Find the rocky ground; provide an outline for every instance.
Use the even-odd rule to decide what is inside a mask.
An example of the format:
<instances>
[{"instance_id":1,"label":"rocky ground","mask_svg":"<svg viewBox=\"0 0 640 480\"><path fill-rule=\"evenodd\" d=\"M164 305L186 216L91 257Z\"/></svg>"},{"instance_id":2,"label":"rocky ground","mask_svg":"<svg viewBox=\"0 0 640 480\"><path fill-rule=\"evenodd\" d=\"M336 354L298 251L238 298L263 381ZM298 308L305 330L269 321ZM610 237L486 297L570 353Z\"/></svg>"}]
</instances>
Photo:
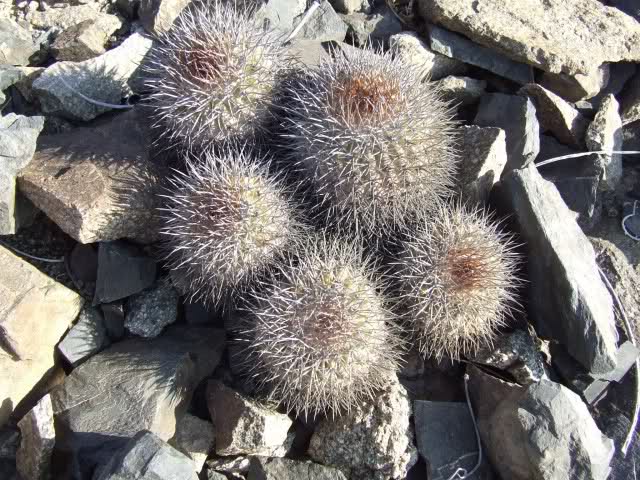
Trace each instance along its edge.
<instances>
[{"instance_id":1,"label":"rocky ground","mask_svg":"<svg viewBox=\"0 0 640 480\"><path fill-rule=\"evenodd\" d=\"M464 197L489 204L510 219L527 259L522 316L493 346L460 363L425 361L412 352L391 388L340 418L295 418L250 396L237 374L224 326L233 320L181 297L157 258L157 182L173 159L154 146L144 98L142 67L157 34L166 30L189 0L81 0L69 2L0 0L0 417L0 477L4 479L357 479L631 479L640 470L640 437L624 455L622 447L631 423L636 400L638 354L622 319L625 311L634 337L640 339L640 156L598 153L542 165L546 159L581 152L640 150L640 4L634 0L421 0L391 3L365 0L324 0L291 46L307 66L371 42L425 68L425 81L437 82L457 107L461 164L459 185ZM267 0L258 14L288 34L309 6L302 0ZM465 374L483 448L479 463L475 428L465 398ZM469 471L480 465L470 476L454 475L458 467Z\"/></svg>"}]
</instances>

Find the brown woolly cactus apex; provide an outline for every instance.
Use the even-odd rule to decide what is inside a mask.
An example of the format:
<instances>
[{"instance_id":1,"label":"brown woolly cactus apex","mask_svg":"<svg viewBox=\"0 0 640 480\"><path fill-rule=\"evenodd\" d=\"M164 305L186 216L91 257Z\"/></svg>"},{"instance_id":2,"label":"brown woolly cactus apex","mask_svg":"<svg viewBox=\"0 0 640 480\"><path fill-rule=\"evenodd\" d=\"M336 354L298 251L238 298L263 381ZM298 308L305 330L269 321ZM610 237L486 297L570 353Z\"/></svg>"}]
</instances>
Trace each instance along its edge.
<instances>
[{"instance_id":1,"label":"brown woolly cactus apex","mask_svg":"<svg viewBox=\"0 0 640 480\"><path fill-rule=\"evenodd\" d=\"M199 148L230 139L245 141L265 127L278 73L287 63L286 49L282 44L282 36L274 31L258 28L251 9L232 2L216 0L184 9L170 30L159 38L151 53L148 69L147 87L151 90L149 104L153 109L157 126L163 129L170 143Z\"/></svg>"},{"instance_id":2,"label":"brown woolly cactus apex","mask_svg":"<svg viewBox=\"0 0 640 480\"><path fill-rule=\"evenodd\" d=\"M393 275L398 283L401 307L405 309L407 323L412 331L422 354L440 359L445 356L457 360L462 356L473 354L479 347L491 343L499 327L503 326L508 315L517 305L515 294L520 282L515 273L518 258L511 235L501 232L499 223L493 221L489 214L479 209L470 209L458 204L440 206L432 216L424 216L401 244Z\"/></svg>"},{"instance_id":3,"label":"brown woolly cactus apex","mask_svg":"<svg viewBox=\"0 0 640 480\"><path fill-rule=\"evenodd\" d=\"M352 407L386 385L397 369L400 343L378 285L369 270L370 260L363 257L359 247L330 240L316 239L307 246L303 257L279 268L269 284L259 293L255 293L249 312L247 326L240 334L245 368L258 384L268 392L269 399L283 403L288 410L311 415L322 413L335 415Z\"/></svg>"},{"instance_id":4,"label":"brown woolly cactus apex","mask_svg":"<svg viewBox=\"0 0 640 480\"><path fill-rule=\"evenodd\" d=\"M343 227L352 228L371 237L403 223L413 213L433 205L439 197L448 194L455 174L454 127L451 110L434 84L422 82L423 73L419 68L392 57L392 53L383 53L368 47L344 55L338 54L309 73L307 79L285 85L285 97L288 102L282 121L284 128L283 143L290 153L290 162L303 178L308 178L328 221Z\"/></svg>"},{"instance_id":5,"label":"brown woolly cactus apex","mask_svg":"<svg viewBox=\"0 0 640 480\"><path fill-rule=\"evenodd\" d=\"M166 262L186 284L187 293L192 297L216 304L228 294L247 286L259 274L279 259L282 254L295 244L302 227L297 218L297 213L281 180L268 174L268 161L250 158L245 151L232 149L220 155L208 153L198 160L187 160L185 173L178 172L169 182L171 191L163 196L167 205L161 210L164 224L161 233L165 236Z\"/></svg>"}]
</instances>

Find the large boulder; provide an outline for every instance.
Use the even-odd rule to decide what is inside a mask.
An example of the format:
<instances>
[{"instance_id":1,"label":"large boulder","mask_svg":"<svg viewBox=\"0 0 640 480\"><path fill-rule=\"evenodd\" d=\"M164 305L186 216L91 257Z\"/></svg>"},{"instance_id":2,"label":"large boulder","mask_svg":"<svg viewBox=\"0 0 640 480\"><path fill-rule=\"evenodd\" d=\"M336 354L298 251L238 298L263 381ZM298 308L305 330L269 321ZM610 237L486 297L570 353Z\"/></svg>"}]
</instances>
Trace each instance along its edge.
<instances>
[{"instance_id":1,"label":"large boulder","mask_svg":"<svg viewBox=\"0 0 640 480\"><path fill-rule=\"evenodd\" d=\"M8 18L0 18L0 64L17 65L28 65L33 54L37 52L38 48L34 43L29 32L23 28L14 21Z\"/></svg>"}]
</instances>

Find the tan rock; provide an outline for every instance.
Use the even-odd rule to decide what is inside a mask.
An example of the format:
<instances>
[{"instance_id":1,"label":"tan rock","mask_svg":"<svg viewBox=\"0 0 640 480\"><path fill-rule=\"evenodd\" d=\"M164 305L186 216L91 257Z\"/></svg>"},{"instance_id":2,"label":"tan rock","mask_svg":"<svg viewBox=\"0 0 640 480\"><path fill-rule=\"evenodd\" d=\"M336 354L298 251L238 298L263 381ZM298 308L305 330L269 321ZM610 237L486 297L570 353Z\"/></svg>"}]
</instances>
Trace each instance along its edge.
<instances>
[{"instance_id":1,"label":"tan rock","mask_svg":"<svg viewBox=\"0 0 640 480\"><path fill-rule=\"evenodd\" d=\"M148 32L158 34L166 32L171 26L177 17L185 7L191 3L191 0L142 0L139 9L138 13L142 24Z\"/></svg>"}]
</instances>

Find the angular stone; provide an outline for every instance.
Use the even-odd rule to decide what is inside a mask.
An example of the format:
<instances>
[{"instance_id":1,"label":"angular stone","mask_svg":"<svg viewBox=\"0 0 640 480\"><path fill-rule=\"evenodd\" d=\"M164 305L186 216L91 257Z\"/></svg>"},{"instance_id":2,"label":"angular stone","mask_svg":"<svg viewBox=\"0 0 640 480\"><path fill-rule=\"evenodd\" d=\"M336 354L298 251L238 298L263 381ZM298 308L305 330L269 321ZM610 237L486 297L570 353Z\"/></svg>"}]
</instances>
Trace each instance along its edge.
<instances>
[{"instance_id":1,"label":"angular stone","mask_svg":"<svg viewBox=\"0 0 640 480\"><path fill-rule=\"evenodd\" d=\"M10 65L0 65L0 100L1 104L4 104L6 98L4 93L8 88L16 83L25 76L23 72L19 69L21 68Z\"/></svg>"},{"instance_id":2,"label":"angular stone","mask_svg":"<svg viewBox=\"0 0 640 480\"><path fill-rule=\"evenodd\" d=\"M368 44L376 47L380 46L387 45L389 37L402 31L402 24L386 4L379 8L372 14L356 13L348 15L341 15L342 20L349 26L347 36L354 45L363 47Z\"/></svg>"},{"instance_id":3,"label":"angular stone","mask_svg":"<svg viewBox=\"0 0 640 480\"><path fill-rule=\"evenodd\" d=\"M53 410L50 396L46 394L29 413L18 422L21 433L21 443L17 453L17 469L24 480L49 480L51 471L51 462L55 441Z\"/></svg>"},{"instance_id":4,"label":"angular stone","mask_svg":"<svg viewBox=\"0 0 640 480\"><path fill-rule=\"evenodd\" d=\"M507 162L503 171L503 176L512 170L523 168L533 162L539 153L539 125L536 115L536 109L530 100L522 97L497 93L491 93L483 97L478 108L478 112L473 123L482 127L497 127L503 129L506 135Z\"/></svg>"},{"instance_id":5,"label":"angular stone","mask_svg":"<svg viewBox=\"0 0 640 480\"><path fill-rule=\"evenodd\" d=\"M469 0L419 0L418 9L423 18L464 34L474 41L503 53L516 60L528 63L548 72L572 74L588 74L605 62L640 61L640 24L634 19L613 8L607 7L596 0L577 0L569 2L558 0L507 2L500 0L484 0L480 2Z\"/></svg>"},{"instance_id":6,"label":"angular stone","mask_svg":"<svg viewBox=\"0 0 640 480\"><path fill-rule=\"evenodd\" d=\"M347 33L348 27L340 17L333 9L330 3L326 0L322 0L320 6L303 27L299 33L297 38L302 38L323 41L332 41L343 42ZM294 28L300 20L294 22Z\"/></svg>"},{"instance_id":7,"label":"angular stone","mask_svg":"<svg viewBox=\"0 0 640 480\"><path fill-rule=\"evenodd\" d=\"M411 415L411 406L405 390L395 378L385 391L380 392L374 400L364 402L341 416L333 419L329 418L320 421L311 439L308 454L317 462L340 469L347 478L354 480L387 480L393 478L404 478L417 460L417 453L413 441L413 434L409 419Z\"/></svg>"},{"instance_id":8,"label":"angular stone","mask_svg":"<svg viewBox=\"0 0 640 480\"><path fill-rule=\"evenodd\" d=\"M77 92L95 101L119 105L122 99L132 94L132 87L141 63L152 45L152 40L135 32L119 46L95 58L81 62L57 62L47 68L33 84L33 90L39 101L43 112L74 120L88 121L113 108L89 102L81 97Z\"/></svg>"},{"instance_id":9,"label":"angular stone","mask_svg":"<svg viewBox=\"0 0 640 480\"><path fill-rule=\"evenodd\" d=\"M94 307L90 306L85 306L79 315L77 321L59 344L58 349L64 358L74 367L78 365L89 357L98 352L109 345L110 343L104 323L101 311Z\"/></svg>"},{"instance_id":10,"label":"angular stone","mask_svg":"<svg viewBox=\"0 0 640 480\"><path fill-rule=\"evenodd\" d=\"M30 33L19 25L14 21L8 18L0 18L0 64L17 65L28 65L33 54L38 51L38 47L34 44Z\"/></svg>"},{"instance_id":11,"label":"angular stone","mask_svg":"<svg viewBox=\"0 0 640 480\"><path fill-rule=\"evenodd\" d=\"M129 298L127 302L127 313L125 319L125 328L132 334L147 338L153 338L160 334L163 329L168 325L176 321L177 317L178 303L178 293L173 287L169 281L162 281L154 287L144 291Z\"/></svg>"},{"instance_id":12,"label":"angular stone","mask_svg":"<svg viewBox=\"0 0 640 480\"><path fill-rule=\"evenodd\" d=\"M168 440L175 435L176 420L185 413L197 384L214 370L220 360L225 344L224 331L204 328L185 328L171 327L164 335L151 340L134 338L121 341L94 356L74 370L61 386L55 388L51 394L56 416L57 447L68 460L63 466L65 471L58 473L60 478L85 479L96 465L105 463L132 437L141 430L149 430L163 440ZM189 471L194 474L194 464L189 459Z\"/></svg>"},{"instance_id":13,"label":"angular stone","mask_svg":"<svg viewBox=\"0 0 640 480\"><path fill-rule=\"evenodd\" d=\"M89 243L127 238L146 243L156 240L158 236L157 219L154 213L157 205L156 187L159 177L158 171L149 158L149 131L140 124L136 110L102 119L89 128L75 129L67 133L43 136L39 140L37 151L32 162L19 173L18 184L20 191L61 228L66 233L81 243Z\"/></svg>"},{"instance_id":14,"label":"angular stone","mask_svg":"<svg viewBox=\"0 0 640 480\"><path fill-rule=\"evenodd\" d=\"M191 3L191 0L140 0L140 4L138 10L138 14L140 21L144 27L149 33L160 34L165 32L170 29L175 20L184 8Z\"/></svg>"},{"instance_id":15,"label":"angular stone","mask_svg":"<svg viewBox=\"0 0 640 480\"><path fill-rule=\"evenodd\" d=\"M456 33L434 26L430 26L429 31L431 50L465 63L482 68L520 84L525 84L533 81L533 73L531 67L514 61L502 55L497 51L479 45Z\"/></svg>"},{"instance_id":16,"label":"angular stone","mask_svg":"<svg viewBox=\"0 0 640 480\"><path fill-rule=\"evenodd\" d=\"M115 454L107 464L100 467L93 477L94 480L195 480L199 478L193 470L193 464L189 458L163 441L151 432L143 430L135 435L124 447Z\"/></svg>"},{"instance_id":17,"label":"angular stone","mask_svg":"<svg viewBox=\"0 0 640 480\"><path fill-rule=\"evenodd\" d=\"M609 95L602 102L600 108L593 121L589 126L586 135L586 142L587 146L590 151L620 151L623 147L622 121L618 112L619 107L618 103L613 95ZM601 154L597 156L597 164L601 168L602 174L600 185L601 189L607 191L615 191L622 179L622 156L619 154Z\"/></svg>"},{"instance_id":18,"label":"angular stone","mask_svg":"<svg viewBox=\"0 0 640 480\"><path fill-rule=\"evenodd\" d=\"M569 75L562 73L557 73L543 72L540 78L540 82L541 86L553 92L569 102L576 102L585 99L590 99L597 95L608 84L610 77L610 65L606 63L587 74L579 74Z\"/></svg>"},{"instance_id":19,"label":"angular stone","mask_svg":"<svg viewBox=\"0 0 640 480\"><path fill-rule=\"evenodd\" d=\"M46 31L61 32L86 20L92 20L109 21L106 17L114 16L101 11L95 5L89 4L72 5L68 4L59 4L57 8L48 8L42 11L38 9L28 11L25 18L35 30Z\"/></svg>"},{"instance_id":20,"label":"angular stone","mask_svg":"<svg viewBox=\"0 0 640 480\"><path fill-rule=\"evenodd\" d=\"M307 4L305 0L269 0L261 2L261 6L254 16L260 25L266 19L271 27L280 31L288 36L292 30L297 18L304 14ZM314 15L318 14L317 11ZM300 37L294 37L297 39Z\"/></svg>"},{"instance_id":21,"label":"angular stone","mask_svg":"<svg viewBox=\"0 0 640 480\"><path fill-rule=\"evenodd\" d=\"M88 19L70 27L57 36L51 47L51 51L57 61L73 61L77 62L84 61L97 56L105 52L105 46L110 36L111 36L124 25L122 20L116 16L112 15L98 17L97 19Z\"/></svg>"},{"instance_id":22,"label":"angular stone","mask_svg":"<svg viewBox=\"0 0 640 480\"><path fill-rule=\"evenodd\" d=\"M330 57L322 42L314 40L299 40L295 38L289 45L289 53L304 65L305 68L316 68L320 66L322 62L330 59Z\"/></svg>"},{"instance_id":23,"label":"angular stone","mask_svg":"<svg viewBox=\"0 0 640 480\"><path fill-rule=\"evenodd\" d=\"M369 0L333 0L332 5L336 11L336 12L344 14L350 14L358 12L366 13L370 13L371 8Z\"/></svg>"},{"instance_id":24,"label":"angular stone","mask_svg":"<svg viewBox=\"0 0 640 480\"><path fill-rule=\"evenodd\" d=\"M460 147L458 177L457 181L459 186L461 197L472 204L487 203L491 191L495 183L497 183L507 162L506 139L504 129L489 127L485 128L474 126L463 126L459 128Z\"/></svg>"},{"instance_id":25,"label":"angular stone","mask_svg":"<svg viewBox=\"0 0 640 480\"><path fill-rule=\"evenodd\" d=\"M38 78L45 69L41 67L13 67L20 72L21 78L13 85L24 98L27 102L32 103L35 101L32 89L33 82Z\"/></svg>"},{"instance_id":26,"label":"angular stone","mask_svg":"<svg viewBox=\"0 0 640 480\"><path fill-rule=\"evenodd\" d=\"M529 315L536 325L536 330L542 337L551 338L561 343L575 359L591 372L607 372L615 367L616 337L612 300L599 276L593 249L554 186L542 178L533 165L525 169L513 171L503 178L506 198L518 224L521 235L527 246L529 262Z\"/></svg>"},{"instance_id":27,"label":"angular stone","mask_svg":"<svg viewBox=\"0 0 640 480\"><path fill-rule=\"evenodd\" d=\"M405 62L423 69L425 77L433 81L439 80L450 75L459 74L465 72L467 68L462 62L444 55L432 51L419 37L415 32L403 32L390 36L389 41L390 49L394 51L394 55L401 58Z\"/></svg>"},{"instance_id":28,"label":"angular stone","mask_svg":"<svg viewBox=\"0 0 640 480\"><path fill-rule=\"evenodd\" d=\"M215 427L216 435L216 454L223 456L242 454L280 457L285 455L290 445L286 445L288 438L287 432L293 423L288 416L267 408L245 397L216 380L210 380L207 389L208 408Z\"/></svg>"},{"instance_id":29,"label":"angular stone","mask_svg":"<svg viewBox=\"0 0 640 480\"><path fill-rule=\"evenodd\" d=\"M206 462L208 474L212 472L223 472L226 480L227 477L234 479L244 478L248 472L250 467L250 461L248 457L244 456L233 456L229 457L219 457L211 459Z\"/></svg>"},{"instance_id":30,"label":"angular stone","mask_svg":"<svg viewBox=\"0 0 640 480\"><path fill-rule=\"evenodd\" d=\"M347 480L340 470L333 468L310 462L297 461L281 458L269 458L257 456L251 458L250 468L248 473L247 480Z\"/></svg>"},{"instance_id":31,"label":"angular stone","mask_svg":"<svg viewBox=\"0 0 640 480\"><path fill-rule=\"evenodd\" d=\"M100 305L100 308L103 314L105 327L109 336L112 341L120 340L124 335L124 320L125 316L124 311L124 304L120 301L116 301L116 302Z\"/></svg>"},{"instance_id":32,"label":"angular stone","mask_svg":"<svg viewBox=\"0 0 640 480\"><path fill-rule=\"evenodd\" d=\"M466 77L448 76L434 83L440 88L445 99L459 106L464 106L477 103L485 92L487 85L487 81Z\"/></svg>"},{"instance_id":33,"label":"angular stone","mask_svg":"<svg viewBox=\"0 0 640 480\"><path fill-rule=\"evenodd\" d=\"M199 472L202 470L206 460L210 453L214 450L215 440L215 432L212 423L194 416L187 412L182 418L178 419L176 426L176 433L171 443L180 451L192 460L195 466L195 471Z\"/></svg>"},{"instance_id":34,"label":"angular stone","mask_svg":"<svg viewBox=\"0 0 640 480\"><path fill-rule=\"evenodd\" d=\"M536 109L536 115L542 131L549 131L561 142L565 144L579 149L584 148L585 142L585 135L589 121L584 117L574 108L561 98L548 90L536 84L528 84L520 89L519 94L528 96L532 101Z\"/></svg>"},{"instance_id":35,"label":"angular stone","mask_svg":"<svg viewBox=\"0 0 640 480\"><path fill-rule=\"evenodd\" d=\"M82 306L82 300L76 293L43 274L31 265L4 248L0 247L0 327L0 406L0 426L4 425L15 407L54 365L54 349L56 344L78 314Z\"/></svg>"},{"instance_id":36,"label":"angular stone","mask_svg":"<svg viewBox=\"0 0 640 480\"><path fill-rule=\"evenodd\" d=\"M626 125L636 121L640 119L640 73L637 73L625 86L624 92L621 98L621 103L622 107L621 111L623 124Z\"/></svg>"}]
</instances>

